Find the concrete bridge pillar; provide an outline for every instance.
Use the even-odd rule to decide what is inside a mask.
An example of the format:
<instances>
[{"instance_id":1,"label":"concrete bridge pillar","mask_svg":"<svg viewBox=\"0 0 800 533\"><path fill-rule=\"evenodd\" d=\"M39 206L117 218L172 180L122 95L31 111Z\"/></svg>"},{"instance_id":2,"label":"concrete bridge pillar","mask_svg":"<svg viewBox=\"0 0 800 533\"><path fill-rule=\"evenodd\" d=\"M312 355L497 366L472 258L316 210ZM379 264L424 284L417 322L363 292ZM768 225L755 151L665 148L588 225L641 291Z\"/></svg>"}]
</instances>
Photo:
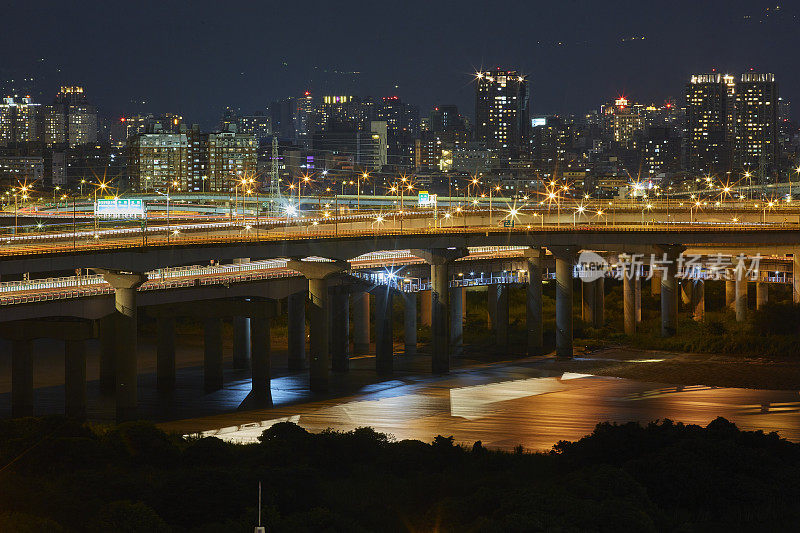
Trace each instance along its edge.
<instances>
[{"instance_id":1,"label":"concrete bridge pillar","mask_svg":"<svg viewBox=\"0 0 800 533\"><path fill-rule=\"evenodd\" d=\"M537 248L532 248L525 252L529 281L526 292L526 319L527 341L527 352L528 356L540 355L543 350L543 326L542 303L542 272L541 263L544 250Z\"/></svg>"},{"instance_id":2,"label":"concrete bridge pillar","mask_svg":"<svg viewBox=\"0 0 800 533\"><path fill-rule=\"evenodd\" d=\"M756 309L762 309L768 302L768 284L764 282L758 281L756 284Z\"/></svg>"},{"instance_id":3,"label":"concrete bridge pillar","mask_svg":"<svg viewBox=\"0 0 800 533\"><path fill-rule=\"evenodd\" d=\"M267 315L250 318L251 334L251 392L249 397L254 407L266 407L272 404L271 390L270 335L270 319Z\"/></svg>"},{"instance_id":4,"label":"concrete bridge pillar","mask_svg":"<svg viewBox=\"0 0 800 533\"><path fill-rule=\"evenodd\" d=\"M233 329L233 367L239 369L244 369L250 367L251 351L251 338L250 340L251 331L250 318L245 316L234 316L232 321ZM250 258L236 258L232 260L234 264L250 263Z\"/></svg>"},{"instance_id":5,"label":"concrete bridge pillar","mask_svg":"<svg viewBox=\"0 0 800 533\"><path fill-rule=\"evenodd\" d=\"M349 295L345 288L346 287L338 286L331 290L330 296L331 332L331 354L332 370L342 372L349 370Z\"/></svg>"},{"instance_id":6,"label":"concrete bridge pillar","mask_svg":"<svg viewBox=\"0 0 800 533\"><path fill-rule=\"evenodd\" d=\"M635 271L626 269L623 273L623 303L624 325L624 330L625 334L631 336L635 334L637 325L636 316L635 287Z\"/></svg>"},{"instance_id":7,"label":"concrete bridge pillar","mask_svg":"<svg viewBox=\"0 0 800 533\"><path fill-rule=\"evenodd\" d=\"M306 323L305 312L306 292L304 291L288 295L287 299L288 315L287 331L288 343L288 367L290 371L298 371L306 369Z\"/></svg>"},{"instance_id":8,"label":"concrete bridge pillar","mask_svg":"<svg viewBox=\"0 0 800 533\"><path fill-rule=\"evenodd\" d=\"M665 256L666 263L666 268L662 269L661 284L661 334L663 337L674 336L677 331L678 290L676 277L677 269L677 260L683 248L679 246L670 246L669 245L659 247L662 252Z\"/></svg>"},{"instance_id":9,"label":"concrete bridge pillar","mask_svg":"<svg viewBox=\"0 0 800 533\"><path fill-rule=\"evenodd\" d=\"M635 313L636 323L639 324L642 322L642 309L641 298L642 294L641 283L641 270L638 270L639 275L635 277L634 282L634 289Z\"/></svg>"},{"instance_id":10,"label":"concrete bridge pillar","mask_svg":"<svg viewBox=\"0 0 800 533\"><path fill-rule=\"evenodd\" d=\"M176 378L175 337L175 317L159 317L157 321L157 387L160 392L170 392L174 390Z\"/></svg>"},{"instance_id":11,"label":"concrete bridge pillar","mask_svg":"<svg viewBox=\"0 0 800 533\"><path fill-rule=\"evenodd\" d=\"M221 389L224 383L223 372L223 354L222 331L221 319L216 317L207 317L204 321L204 392L209 393Z\"/></svg>"},{"instance_id":12,"label":"concrete bridge pillar","mask_svg":"<svg viewBox=\"0 0 800 533\"><path fill-rule=\"evenodd\" d=\"M555 246L549 249L556 259L556 356L564 358L573 358L573 267L578 249L577 247Z\"/></svg>"},{"instance_id":13,"label":"concrete bridge pillar","mask_svg":"<svg viewBox=\"0 0 800 533\"><path fill-rule=\"evenodd\" d=\"M393 373L393 319L392 315L393 295L392 290L388 287L380 287L375 293L375 307L376 355L376 370L378 374L385 375Z\"/></svg>"},{"instance_id":14,"label":"concrete bridge pillar","mask_svg":"<svg viewBox=\"0 0 800 533\"><path fill-rule=\"evenodd\" d=\"M352 300L353 308L353 347L355 355L364 355L369 353L370 347L370 296L368 292L362 292L354 295Z\"/></svg>"},{"instance_id":15,"label":"concrete bridge pillar","mask_svg":"<svg viewBox=\"0 0 800 533\"><path fill-rule=\"evenodd\" d=\"M65 340L65 415L70 418L82 420L86 418L87 403L86 386L86 349L84 340Z\"/></svg>"},{"instance_id":16,"label":"concrete bridge pillar","mask_svg":"<svg viewBox=\"0 0 800 533\"><path fill-rule=\"evenodd\" d=\"M454 260L467 254L467 249L432 249L430 250L412 250L413 254L423 259L430 265L431 273L431 320L432 372L437 373L446 373L450 371L449 324L449 294L450 296L448 269L450 263Z\"/></svg>"},{"instance_id":17,"label":"concrete bridge pillar","mask_svg":"<svg viewBox=\"0 0 800 533\"><path fill-rule=\"evenodd\" d=\"M495 349L497 353L504 356L508 354L509 348L509 287L507 284L499 283L489 288L494 289L496 296L496 313L495 317L496 321L495 328Z\"/></svg>"},{"instance_id":18,"label":"concrete bridge pillar","mask_svg":"<svg viewBox=\"0 0 800 533\"><path fill-rule=\"evenodd\" d=\"M691 306L693 299L693 280L686 278L680 280L681 297L681 301L684 306Z\"/></svg>"},{"instance_id":19,"label":"concrete bridge pillar","mask_svg":"<svg viewBox=\"0 0 800 533\"><path fill-rule=\"evenodd\" d=\"M430 289L425 291L420 291L419 298L420 296L420 324L424 327L432 327L432 315L431 306L432 298Z\"/></svg>"},{"instance_id":20,"label":"concrete bridge pillar","mask_svg":"<svg viewBox=\"0 0 800 533\"><path fill-rule=\"evenodd\" d=\"M492 331L496 331L497 315L497 293L495 289L495 285L487 285L487 321L488 329Z\"/></svg>"},{"instance_id":21,"label":"concrete bridge pillar","mask_svg":"<svg viewBox=\"0 0 800 533\"><path fill-rule=\"evenodd\" d=\"M239 316L234 316L232 321L233 325L233 367L239 369L249 368L251 357L251 321L249 317Z\"/></svg>"},{"instance_id":22,"label":"concrete bridge pillar","mask_svg":"<svg viewBox=\"0 0 800 533\"><path fill-rule=\"evenodd\" d=\"M330 323L327 278L349 268L349 263L342 261L324 262L291 260L287 262L288 268L300 272L308 279L310 308L310 334L311 338L309 360L310 387L313 392L323 392L328 390L329 382L330 356L329 335Z\"/></svg>"},{"instance_id":23,"label":"concrete bridge pillar","mask_svg":"<svg viewBox=\"0 0 800 533\"><path fill-rule=\"evenodd\" d=\"M596 328L603 328L605 321L604 307L605 293L605 277L601 277L595 281L594 284L595 293L594 302L595 307L594 314L594 322L593 326Z\"/></svg>"},{"instance_id":24,"label":"concrete bridge pillar","mask_svg":"<svg viewBox=\"0 0 800 533\"><path fill-rule=\"evenodd\" d=\"M463 287L452 287L450 291L450 340L451 354L454 356L463 356L463 310L464 306L463 295Z\"/></svg>"},{"instance_id":25,"label":"concrete bridge pillar","mask_svg":"<svg viewBox=\"0 0 800 533\"><path fill-rule=\"evenodd\" d=\"M415 355L417 347L417 294L409 292L404 294L404 333L405 355Z\"/></svg>"},{"instance_id":26,"label":"concrete bridge pillar","mask_svg":"<svg viewBox=\"0 0 800 533\"><path fill-rule=\"evenodd\" d=\"M792 283L793 303L800 303L800 249L794 249L793 252L792 277Z\"/></svg>"},{"instance_id":27,"label":"concrete bridge pillar","mask_svg":"<svg viewBox=\"0 0 800 533\"><path fill-rule=\"evenodd\" d=\"M725 284L725 304L727 308L734 309L736 297L736 290L735 281L732 279L726 279ZM728 272L727 276L731 276L731 272Z\"/></svg>"},{"instance_id":28,"label":"concrete bridge pillar","mask_svg":"<svg viewBox=\"0 0 800 533\"><path fill-rule=\"evenodd\" d=\"M103 395L114 395L116 388L115 356L116 316L112 314L104 317L98 321L100 348L101 350L99 364L100 390Z\"/></svg>"},{"instance_id":29,"label":"concrete bridge pillar","mask_svg":"<svg viewBox=\"0 0 800 533\"><path fill-rule=\"evenodd\" d=\"M653 265L650 265L650 267L652 274L650 282L651 296L655 297L660 296L661 292L661 274L660 270L653 268Z\"/></svg>"},{"instance_id":30,"label":"concrete bridge pillar","mask_svg":"<svg viewBox=\"0 0 800 533\"><path fill-rule=\"evenodd\" d=\"M748 283L746 279L743 275L737 275L735 282L734 280L735 288L735 304L734 304L736 319L737 322L741 322L745 321L747 314L747 295Z\"/></svg>"},{"instance_id":31,"label":"concrete bridge pillar","mask_svg":"<svg viewBox=\"0 0 800 533\"><path fill-rule=\"evenodd\" d=\"M12 341L12 363L11 382L12 393L11 397L12 401L12 417L15 418L33 416L34 411L32 342L30 339L16 339Z\"/></svg>"},{"instance_id":32,"label":"concrete bridge pillar","mask_svg":"<svg viewBox=\"0 0 800 533\"><path fill-rule=\"evenodd\" d=\"M583 322L588 325L593 327L595 323L595 319L594 315L596 308L595 302L596 294L595 284L594 280L582 280L581 287L581 299L582 303L581 312Z\"/></svg>"},{"instance_id":33,"label":"concrete bridge pillar","mask_svg":"<svg viewBox=\"0 0 800 533\"><path fill-rule=\"evenodd\" d=\"M448 262L441 258L437 258L435 263L431 264L431 327L432 349L432 371L436 373L448 373L450 368L448 323L449 291Z\"/></svg>"},{"instance_id":34,"label":"concrete bridge pillar","mask_svg":"<svg viewBox=\"0 0 800 533\"><path fill-rule=\"evenodd\" d=\"M115 352L116 417L118 422L133 420L137 419L137 316L136 291L147 279L146 274L103 270L97 270L115 290Z\"/></svg>"},{"instance_id":35,"label":"concrete bridge pillar","mask_svg":"<svg viewBox=\"0 0 800 533\"><path fill-rule=\"evenodd\" d=\"M692 291L693 297L693 320L700 322L704 321L705 309L704 279L698 279L692 282L694 286Z\"/></svg>"}]
</instances>

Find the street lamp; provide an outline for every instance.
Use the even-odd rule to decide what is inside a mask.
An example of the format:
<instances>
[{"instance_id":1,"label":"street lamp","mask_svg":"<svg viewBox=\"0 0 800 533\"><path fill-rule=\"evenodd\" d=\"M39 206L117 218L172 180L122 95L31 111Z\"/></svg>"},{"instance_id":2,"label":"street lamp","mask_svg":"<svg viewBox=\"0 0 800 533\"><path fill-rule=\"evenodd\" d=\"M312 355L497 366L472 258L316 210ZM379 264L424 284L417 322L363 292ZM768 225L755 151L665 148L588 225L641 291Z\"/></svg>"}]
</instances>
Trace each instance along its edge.
<instances>
[{"instance_id":1,"label":"street lamp","mask_svg":"<svg viewBox=\"0 0 800 533\"><path fill-rule=\"evenodd\" d=\"M99 182L96 186L94 190L94 228L96 233L98 227L97 203L97 191L100 190L104 191L108 186L108 182L102 181L104 182Z\"/></svg>"}]
</instances>

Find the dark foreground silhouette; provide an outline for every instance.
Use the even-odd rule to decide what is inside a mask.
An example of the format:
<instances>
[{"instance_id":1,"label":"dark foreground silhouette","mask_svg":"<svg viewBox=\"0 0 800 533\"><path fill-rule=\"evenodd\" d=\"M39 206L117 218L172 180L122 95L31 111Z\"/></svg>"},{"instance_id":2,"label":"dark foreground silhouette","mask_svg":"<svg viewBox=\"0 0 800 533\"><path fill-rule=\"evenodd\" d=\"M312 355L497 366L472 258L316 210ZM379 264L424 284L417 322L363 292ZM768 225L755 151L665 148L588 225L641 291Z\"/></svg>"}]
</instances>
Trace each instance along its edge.
<instances>
[{"instance_id":1,"label":"dark foreground silhouette","mask_svg":"<svg viewBox=\"0 0 800 533\"><path fill-rule=\"evenodd\" d=\"M665 421L644 426L599 424L593 433L576 442L560 442L550 453L510 453L485 450L478 442L469 448L454 445L452 438L436 437L433 443L394 441L366 427L345 433L312 434L291 423L280 423L265 431L257 444L232 445L215 438L188 439L167 435L147 422L130 423L103 430L55 417L0 422L0 531L39 532L77 531L158 532L163 531L250 532L257 521L257 485L262 481L264 522L269 532L328 531L451 531L455 532L600 531L684 531L787 530L800 522L800 446L763 432L743 432L722 417L703 427Z\"/></svg>"}]
</instances>

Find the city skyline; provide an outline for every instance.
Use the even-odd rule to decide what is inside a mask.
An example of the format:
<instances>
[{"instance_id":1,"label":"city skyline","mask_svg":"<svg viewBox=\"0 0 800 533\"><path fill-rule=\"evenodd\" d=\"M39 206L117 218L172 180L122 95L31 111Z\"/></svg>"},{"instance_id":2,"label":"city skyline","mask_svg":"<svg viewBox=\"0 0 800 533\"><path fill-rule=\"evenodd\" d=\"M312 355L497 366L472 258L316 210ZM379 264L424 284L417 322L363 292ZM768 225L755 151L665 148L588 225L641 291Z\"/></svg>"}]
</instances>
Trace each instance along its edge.
<instances>
[{"instance_id":1,"label":"city skyline","mask_svg":"<svg viewBox=\"0 0 800 533\"><path fill-rule=\"evenodd\" d=\"M309 7L299 26L283 23L299 16L278 5L272 12L262 7L232 8L230 17L207 17L211 5L197 2L191 14L174 5L139 12L116 6L70 14L59 7L12 5L9 11L23 22L0 36L0 45L16 51L0 70L4 92L27 85L19 80L34 77L35 98L49 100L60 85L84 85L104 114L112 117L147 112L176 112L207 128L217 121L226 106L240 107L246 114L263 108L273 101L311 89L317 95L347 93L377 97L395 95L426 110L438 104L452 103L473 114L473 72L498 66L526 72L531 84L531 115L581 113L614 96L624 95L642 103L681 97L683 80L697 72L743 72L751 70L777 73L785 96L791 99L800 82L783 50L790 46L797 19L797 8L761 2L714 2L697 6L681 1L668 9L652 6L594 5L573 1L569 5L544 8L538 3L493 11L484 6L404 6L410 16L393 21L398 26L392 31L378 9L342 7L334 12L324 4ZM435 32L417 32L414 40L404 39L403 34L440 21ZM22 49L17 45L31 29L44 36ZM65 43L59 40L70 27L91 26L93 31L70 34ZM120 35L141 35L133 45Z\"/></svg>"}]
</instances>

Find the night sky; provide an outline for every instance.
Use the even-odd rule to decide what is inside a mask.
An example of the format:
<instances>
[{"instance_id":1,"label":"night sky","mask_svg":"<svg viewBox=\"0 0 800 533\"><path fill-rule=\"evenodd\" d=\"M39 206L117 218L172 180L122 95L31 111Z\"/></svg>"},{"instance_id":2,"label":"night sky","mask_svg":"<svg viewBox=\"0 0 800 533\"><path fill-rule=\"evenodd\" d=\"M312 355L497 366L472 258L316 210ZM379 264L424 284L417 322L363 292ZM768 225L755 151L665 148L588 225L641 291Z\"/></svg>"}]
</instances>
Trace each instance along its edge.
<instances>
[{"instance_id":1,"label":"night sky","mask_svg":"<svg viewBox=\"0 0 800 533\"><path fill-rule=\"evenodd\" d=\"M737 73L752 68L777 74L782 96L795 101L794 115L800 107L800 74L796 59L800 42L800 6L753 0L635 1L397 1L392 3L339 1L247 2L227 1L45 2L12 0L2 11L0 85L6 93L24 77L34 76L33 92L38 100L48 104L60 84L81 84L103 113L113 117L140 112L176 112L209 128L228 104L249 112L265 109L271 101L312 88L317 94L344 92L375 96L396 95L419 106L423 113L438 103L456 103L473 116L472 71L497 66L522 69L531 79L533 114L583 112L621 94L648 104L673 97L680 101L684 83L690 74L718 69Z\"/></svg>"}]
</instances>

